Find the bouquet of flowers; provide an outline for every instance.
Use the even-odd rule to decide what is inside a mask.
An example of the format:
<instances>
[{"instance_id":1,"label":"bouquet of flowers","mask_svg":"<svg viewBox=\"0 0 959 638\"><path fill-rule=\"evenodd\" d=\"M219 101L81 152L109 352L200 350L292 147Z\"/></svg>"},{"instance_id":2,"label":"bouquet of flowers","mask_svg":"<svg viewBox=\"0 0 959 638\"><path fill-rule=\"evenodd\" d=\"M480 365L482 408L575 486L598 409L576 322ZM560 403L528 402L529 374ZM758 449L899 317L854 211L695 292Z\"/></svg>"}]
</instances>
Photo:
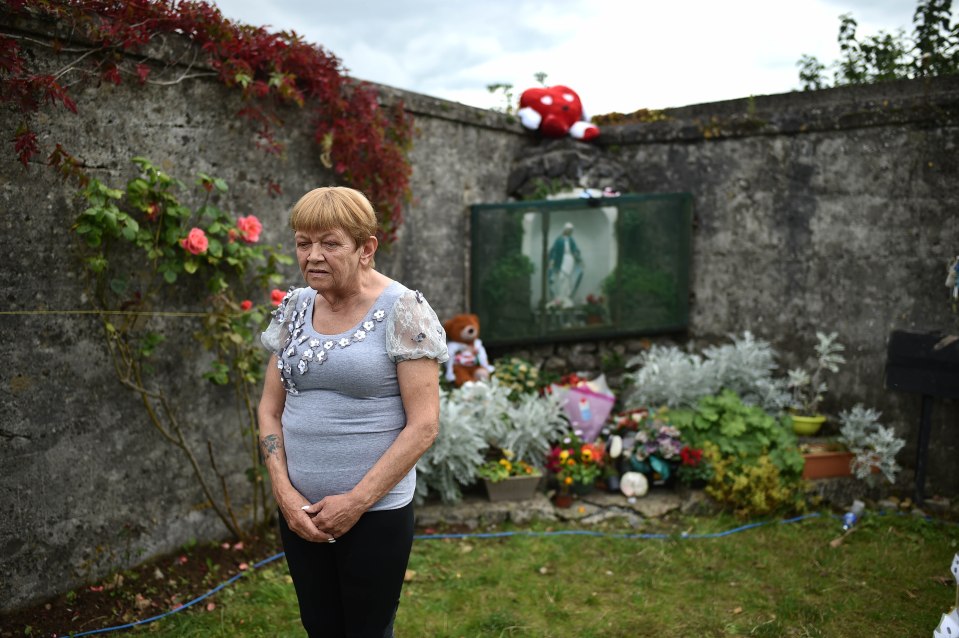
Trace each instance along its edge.
<instances>
[{"instance_id":1,"label":"bouquet of flowers","mask_svg":"<svg viewBox=\"0 0 959 638\"><path fill-rule=\"evenodd\" d=\"M655 411L645 408L635 408L618 414L614 417L611 435L622 440L612 446L623 450L628 470L641 472L651 477L654 483L667 481L678 463L687 458L693 463L697 452L701 459L701 451L692 451L682 443L680 430L670 424L666 418L668 412L665 408ZM686 458L681 454L686 449ZM698 458L694 461L698 466Z\"/></svg>"},{"instance_id":2,"label":"bouquet of flowers","mask_svg":"<svg viewBox=\"0 0 959 638\"><path fill-rule=\"evenodd\" d=\"M604 462L604 448L600 445L584 442L575 432L563 439L561 444L552 448L547 458L547 468L557 477L561 490L570 488L575 484L586 486L592 485L601 474Z\"/></svg>"}]
</instances>

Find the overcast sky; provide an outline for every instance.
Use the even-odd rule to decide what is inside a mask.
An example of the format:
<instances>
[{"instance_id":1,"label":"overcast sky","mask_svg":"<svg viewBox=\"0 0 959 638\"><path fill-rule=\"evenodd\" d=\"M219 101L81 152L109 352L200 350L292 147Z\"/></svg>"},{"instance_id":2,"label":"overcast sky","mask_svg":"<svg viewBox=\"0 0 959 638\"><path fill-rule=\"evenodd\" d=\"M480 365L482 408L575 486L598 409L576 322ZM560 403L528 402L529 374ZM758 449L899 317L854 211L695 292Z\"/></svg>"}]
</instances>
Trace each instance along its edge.
<instances>
[{"instance_id":1,"label":"overcast sky","mask_svg":"<svg viewBox=\"0 0 959 638\"><path fill-rule=\"evenodd\" d=\"M337 56L351 76L484 108L506 106L502 94L491 94L486 87L494 83L512 83L516 101L523 90L537 85L535 73L546 72L546 84L565 84L578 92L588 115L687 105L757 95L781 93L799 89L797 60L808 52L828 64L839 56L837 37L840 14L851 12L858 22L860 36L903 29L911 33L916 0L478 0L361 0L357 2L319 0L214 0L226 17L275 30L292 30Z\"/></svg>"}]
</instances>

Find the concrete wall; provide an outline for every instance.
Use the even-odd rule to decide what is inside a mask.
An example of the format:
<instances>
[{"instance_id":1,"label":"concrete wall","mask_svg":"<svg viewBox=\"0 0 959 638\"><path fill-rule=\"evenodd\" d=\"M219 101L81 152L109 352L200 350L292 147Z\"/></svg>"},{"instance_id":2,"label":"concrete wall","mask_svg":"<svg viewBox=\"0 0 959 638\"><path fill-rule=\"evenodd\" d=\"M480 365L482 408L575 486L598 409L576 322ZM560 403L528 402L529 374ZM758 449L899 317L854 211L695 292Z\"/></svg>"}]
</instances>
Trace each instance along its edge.
<instances>
[{"instance_id":1,"label":"concrete wall","mask_svg":"<svg viewBox=\"0 0 959 638\"><path fill-rule=\"evenodd\" d=\"M624 192L691 192L695 200L690 333L675 338L696 348L748 329L783 352L783 368L801 364L813 351L816 330L836 331L847 348L848 363L832 381L824 408L833 415L860 402L883 411L883 420L909 441L898 460L908 467L900 484L909 488L914 461L921 398L883 389L887 339L893 329L926 331L959 329L945 286L946 265L959 251L959 154L959 77L759 97L669 110L665 121L606 128L593 146L556 141L525 149L514 165L508 189L516 197L536 190L537 179L595 187L612 186ZM959 485L957 407L954 401L935 402L926 492L956 495ZM618 343L561 345L525 351L531 358L561 370L566 365L596 367L619 354L637 351L635 340Z\"/></svg>"},{"instance_id":2,"label":"concrete wall","mask_svg":"<svg viewBox=\"0 0 959 638\"><path fill-rule=\"evenodd\" d=\"M150 427L141 404L114 377L97 317L66 312L90 307L70 226L81 209L74 199L75 186L64 182L38 158L26 171L14 158L9 140L18 123L7 108L0 113L5 149L0 161L0 310L27 313L0 317L0 460L0 610L68 589L108 571L175 548L192 539L221 538L225 529L205 503L186 460ZM196 79L169 86L89 84L75 95L80 114L45 108L34 123L45 147L59 141L85 162L89 173L115 187L136 174L130 158L142 154L191 185L198 171L224 178L231 187L218 206L239 215L256 214L264 224L264 241L292 246L286 226L287 212L299 196L313 187L335 183L320 163L307 112L293 109L281 114L288 124L278 131L287 151L278 159L254 148L254 130L235 116L243 104L239 94L210 79ZM463 247L470 204L502 200L509 164L526 136L502 115L383 88L383 100L404 99L417 124L412 152L414 201L408 206L398 242L377 256L379 269L426 294L442 317L463 309L466 262ZM195 319L170 319L153 323L168 333L164 376L182 419L193 424L192 436L202 452L207 437L221 450L235 496L247 490L243 472L248 464L230 394L200 378L209 360L189 335L200 327ZM44 46L30 46L40 63L52 68L66 61L53 59ZM198 281L184 290L182 305L167 310L191 310L190 294L204 294ZM281 183L282 196L267 195L266 179ZM294 265L289 272L290 284L302 282Z\"/></svg>"},{"instance_id":3,"label":"concrete wall","mask_svg":"<svg viewBox=\"0 0 959 638\"><path fill-rule=\"evenodd\" d=\"M414 195L396 245L376 259L383 272L425 292L442 318L468 308L468 205L501 201L532 192L537 179L556 179L572 185L611 186L630 192L691 191L695 198L692 322L688 337L700 345L748 328L779 347L790 365L811 349L814 329L838 330L851 358L827 407L836 411L859 400L884 410L885 420L914 441L919 399L882 390L885 341L891 328L937 329L952 320L945 303L944 260L958 252L955 79L757 98L674 110L666 122L605 128L598 144L537 140L501 115L383 87L384 101L402 97L416 119L417 136L412 150ZM69 227L78 210L71 187L37 162L25 172L8 148L0 162L0 310L27 313L0 315L0 545L0 609L21 605L184 543L223 535L219 522L203 502L186 462L150 429L140 405L114 379L96 319L65 311L89 308ZM231 188L219 205L238 214L256 213L266 226L266 241L286 241L285 213L303 191L334 181L320 164L304 112L288 111L280 137L288 146L283 158L268 157L253 147L253 130L234 116L242 104L239 96L212 80L198 79L167 86L88 85L77 93L80 116L47 108L35 120L43 145L62 140L101 179L118 185L134 174L128 158L144 154L187 182L200 170L226 179ZM184 415L200 417L195 440L213 439L233 455L227 470L239 490L245 464L230 395L195 380L206 362L188 337L173 337L166 351L181 363L164 371ZM554 369L597 369L614 353L625 357L639 350L639 340L540 347L521 352ZM941 401L934 424L929 490L955 494L956 407ZM194 331L192 320L170 319L161 324L172 335ZM29 45L41 64L60 66L45 47ZM18 123L8 110L0 113L0 129L11 132ZM281 182L283 195L267 196L265 179ZM191 308L187 290L180 308Z\"/></svg>"}]
</instances>

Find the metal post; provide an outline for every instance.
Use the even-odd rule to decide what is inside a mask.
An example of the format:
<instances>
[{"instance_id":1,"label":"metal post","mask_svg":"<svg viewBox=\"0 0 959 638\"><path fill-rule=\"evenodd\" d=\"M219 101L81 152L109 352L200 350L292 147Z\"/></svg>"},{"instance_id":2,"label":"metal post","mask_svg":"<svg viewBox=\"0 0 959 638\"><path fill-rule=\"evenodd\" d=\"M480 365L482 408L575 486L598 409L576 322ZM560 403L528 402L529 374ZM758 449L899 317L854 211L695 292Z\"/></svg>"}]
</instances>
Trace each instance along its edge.
<instances>
[{"instance_id":1,"label":"metal post","mask_svg":"<svg viewBox=\"0 0 959 638\"><path fill-rule=\"evenodd\" d=\"M923 394L922 399L919 434L918 439L916 457L915 492L915 502L917 506L921 506L924 501L924 487L926 475L926 460L930 436L933 404L933 396Z\"/></svg>"}]
</instances>

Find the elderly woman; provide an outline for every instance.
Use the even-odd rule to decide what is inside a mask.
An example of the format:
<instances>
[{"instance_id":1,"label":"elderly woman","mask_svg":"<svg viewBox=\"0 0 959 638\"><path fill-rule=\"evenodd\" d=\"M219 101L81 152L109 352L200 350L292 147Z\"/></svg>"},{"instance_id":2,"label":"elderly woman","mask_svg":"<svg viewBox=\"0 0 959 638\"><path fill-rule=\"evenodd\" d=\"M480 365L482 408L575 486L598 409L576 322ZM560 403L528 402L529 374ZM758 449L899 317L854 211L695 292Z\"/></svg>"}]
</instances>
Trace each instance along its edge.
<instances>
[{"instance_id":1,"label":"elderly woman","mask_svg":"<svg viewBox=\"0 0 959 638\"><path fill-rule=\"evenodd\" d=\"M280 513L281 537L298 599L302 623L311 637L390 637L412 542L415 463L437 437L439 412L438 365L448 358L444 329L422 295L374 270L376 219L372 206L362 193L348 188L331 187L312 190L300 199L290 213L298 264L308 287L289 291L261 340L272 352L258 412L260 444Z\"/></svg>"}]
</instances>

